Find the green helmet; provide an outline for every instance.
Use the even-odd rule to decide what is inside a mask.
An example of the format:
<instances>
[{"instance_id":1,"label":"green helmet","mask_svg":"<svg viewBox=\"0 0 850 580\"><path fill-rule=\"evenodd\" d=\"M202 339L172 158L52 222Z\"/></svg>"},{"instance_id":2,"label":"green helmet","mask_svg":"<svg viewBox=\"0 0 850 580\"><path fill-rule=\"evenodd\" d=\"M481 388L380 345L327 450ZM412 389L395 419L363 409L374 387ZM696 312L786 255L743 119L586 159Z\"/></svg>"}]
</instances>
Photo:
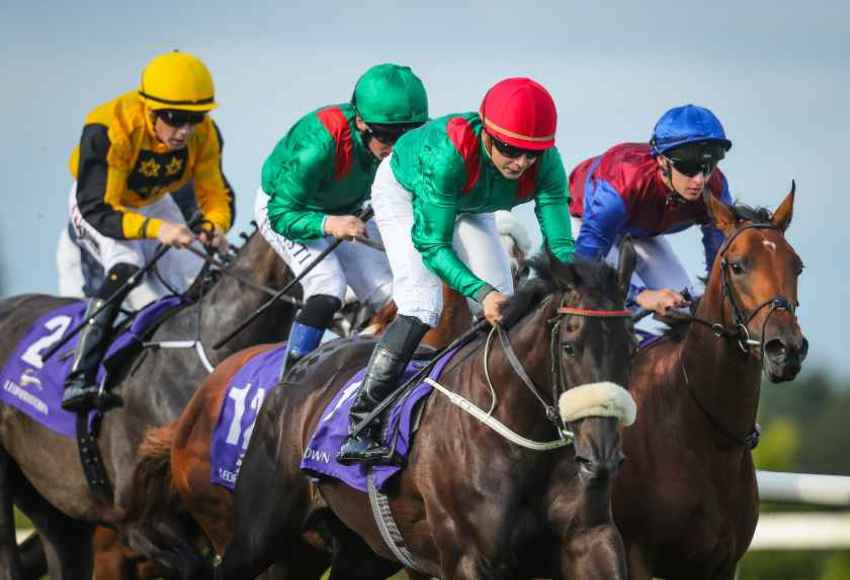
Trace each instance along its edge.
<instances>
[{"instance_id":1,"label":"green helmet","mask_svg":"<svg viewBox=\"0 0 850 580\"><path fill-rule=\"evenodd\" d=\"M352 103L363 121L367 123L382 124L400 124L423 123L428 120L428 103L426 91L422 82L409 67L387 63L374 66L365 72L356 83Z\"/></svg>"}]
</instances>

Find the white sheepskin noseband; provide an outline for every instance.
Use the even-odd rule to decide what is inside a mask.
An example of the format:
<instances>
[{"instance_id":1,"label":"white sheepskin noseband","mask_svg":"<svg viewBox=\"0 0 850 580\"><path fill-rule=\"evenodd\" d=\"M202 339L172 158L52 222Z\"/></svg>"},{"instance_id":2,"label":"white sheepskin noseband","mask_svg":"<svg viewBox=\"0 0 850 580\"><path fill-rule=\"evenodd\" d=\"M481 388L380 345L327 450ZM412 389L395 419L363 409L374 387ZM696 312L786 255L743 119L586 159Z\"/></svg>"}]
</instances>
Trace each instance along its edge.
<instances>
[{"instance_id":1,"label":"white sheepskin noseband","mask_svg":"<svg viewBox=\"0 0 850 580\"><path fill-rule=\"evenodd\" d=\"M612 382L600 382L582 385L569 389L559 397L559 409L562 419L566 423L587 417L615 417L624 425L631 425L635 421L637 409L634 400L628 391L622 387Z\"/></svg>"}]
</instances>

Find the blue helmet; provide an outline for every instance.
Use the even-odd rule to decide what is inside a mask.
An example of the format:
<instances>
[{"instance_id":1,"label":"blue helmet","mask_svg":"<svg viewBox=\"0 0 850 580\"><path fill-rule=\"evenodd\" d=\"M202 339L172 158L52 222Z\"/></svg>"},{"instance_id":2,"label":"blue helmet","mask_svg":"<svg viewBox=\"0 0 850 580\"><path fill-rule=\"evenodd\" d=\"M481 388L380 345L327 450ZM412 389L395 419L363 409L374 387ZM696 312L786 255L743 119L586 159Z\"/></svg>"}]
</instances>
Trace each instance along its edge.
<instances>
[{"instance_id":1,"label":"blue helmet","mask_svg":"<svg viewBox=\"0 0 850 580\"><path fill-rule=\"evenodd\" d=\"M673 148L685 144L695 142L719 142L725 151L729 150L733 144L726 137L723 127L715 115L708 109L689 104L671 109L664 113L655 126L650 143L653 156L661 155Z\"/></svg>"}]
</instances>

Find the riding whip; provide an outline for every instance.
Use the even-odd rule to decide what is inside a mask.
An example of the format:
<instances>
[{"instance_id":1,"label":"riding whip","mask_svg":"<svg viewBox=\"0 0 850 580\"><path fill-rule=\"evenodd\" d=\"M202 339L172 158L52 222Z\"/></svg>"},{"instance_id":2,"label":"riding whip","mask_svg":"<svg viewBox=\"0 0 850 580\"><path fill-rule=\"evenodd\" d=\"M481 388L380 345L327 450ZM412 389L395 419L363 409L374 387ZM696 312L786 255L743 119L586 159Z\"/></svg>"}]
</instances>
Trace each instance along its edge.
<instances>
[{"instance_id":1,"label":"riding whip","mask_svg":"<svg viewBox=\"0 0 850 580\"><path fill-rule=\"evenodd\" d=\"M63 336L63 338L44 353L41 360L46 361L75 336L93 320L105 309L113 303L129 288L135 287L142 277L153 268L156 264L171 248L171 246L163 246L158 248L154 256L149 263L132 275L98 308L69 332Z\"/></svg>"},{"instance_id":2,"label":"riding whip","mask_svg":"<svg viewBox=\"0 0 850 580\"><path fill-rule=\"evenodd\" d=\"M213 349L219 349L233 338L240 333L285 294L328 255L336 249L344 240L342 239L337 239L324 250L309 264L305 267L303 271L260 307L240 325L226 336L213 345ZM361 221L366 222L373 216L374 211L370 206L360 212L357 216Z\"/></svg>"},{"instance_id":3,"label":"riding whip","mask_svg":"<svg viewBox=\"0 0 850 580\"><path fill-rule=\"evenodd\" d=\"M163 246L158 247L152 259L142 268L131 276L94 312L68 333L63 336L62 339L45 352L41 359L45 361L51 357L62 347L75 336L87 325L99 315L103 310L109 306L129 288L131 289L137 285L144 275L153 269L157 263L173 246ZM198 210L186 225L191 229L204 223L203 216Z\"/></svg>"},{"instance_id":4,"label":"riding whip","mask_svg":"<svg viewBox=\"0 0 850 580\"><path fill-rule=\"evenodd\" d=\"M452 350L463 346L470 342L477 334L489 324L486 318L482 318L463 334L435 353L428 363L402 385L385 398L357 425L352 430L352 437L360 432L379 415L383 412L399 398L419 383L436 364L443 355Z\"/></svg>"}]
</instances>

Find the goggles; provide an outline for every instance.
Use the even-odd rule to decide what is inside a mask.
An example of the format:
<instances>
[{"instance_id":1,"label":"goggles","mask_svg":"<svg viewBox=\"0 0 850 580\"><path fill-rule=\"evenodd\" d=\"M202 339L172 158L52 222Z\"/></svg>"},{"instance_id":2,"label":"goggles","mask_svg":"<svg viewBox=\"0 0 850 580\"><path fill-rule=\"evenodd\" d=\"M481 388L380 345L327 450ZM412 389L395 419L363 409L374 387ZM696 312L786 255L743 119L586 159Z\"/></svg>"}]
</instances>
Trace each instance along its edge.
<instances>
[{"instance_id":1,"label":"goggles","mask_svg":"<svg viewBox=\"0 0 850 580\"><path fill-rule=\"evenodd\" d=\"M188 124L192 126L199 124L206 118L206 112L198 112L179 110L164 109L156 111L157 117L172 128L179 128Z\"/></svg>"},{"instance_id":2,"label":"goggles","mask_svg":"<svg viewBox=\"0 0 850 580\"><path fill-rule=\"evenodd\" d=\"M693 177L699 174L703 174L707 177L711 175L719 162L725 155L722 145L712 142L700 143L688 144L674 149L665 154L675 169L680 173L688 177Z\"/></svg>"},{"instance_id":3,"label":"goggles","mask_svg":"<svg viewBox=\"0 0 850 580\"><path fill-rule=\"evenodd\" d=\"M500 141L488 132L491 138L494 147L505 157L512 159L516 159L524 155L530 160L536 160L543 152L543 150L533 150L523 149Z\"/></svg>"},{"instance_id":4,"label":"goggles","mask_svg":"<svg viewBox=\"0 0 850 580\"><path fill-rule=\"evenodd\" d=\"M671 162L675 170L688 177L693 177L699 174L703 174L707 177L711 175L717 166L717 160L707 161L670 159Z\"/></svg>"},{"instance_id":5,"label":"goggles","mask_svg":"<svg viewBox=\"0 0 850 580\"><path fill-rule=\"evenodd\" d=\"M367 125L367 129L364 132L368 137L373 138L383 145L393 145L403 135L410 130L421 126L421 123L410 123L408 124L375 124Z\"/></svg>"}]
</instances>

